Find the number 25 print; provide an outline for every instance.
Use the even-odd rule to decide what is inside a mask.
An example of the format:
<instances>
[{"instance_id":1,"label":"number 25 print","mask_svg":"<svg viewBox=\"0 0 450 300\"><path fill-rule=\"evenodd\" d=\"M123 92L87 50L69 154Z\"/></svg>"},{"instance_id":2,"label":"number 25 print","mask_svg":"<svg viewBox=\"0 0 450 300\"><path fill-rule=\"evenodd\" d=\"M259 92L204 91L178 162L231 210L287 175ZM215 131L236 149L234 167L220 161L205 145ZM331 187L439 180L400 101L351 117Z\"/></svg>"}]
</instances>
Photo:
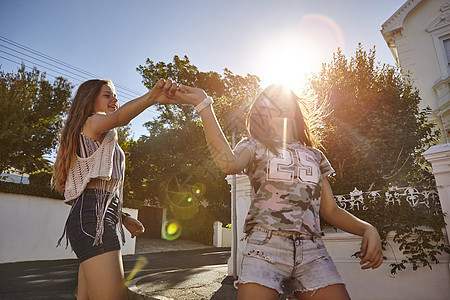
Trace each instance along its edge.
<instances>
[{"instance_id":1,"label":"number 25 print","mask_svg":"<svg viewBox=\"0 0 450 300\"><path fill-rule=\"evenodd\" d=\"M278 157L271 157L267 163L267 180L272 181L276 181L293 182L296 176L301 182L318 183L319 181L319 169L314 159L311 155L296 149L295 152L290 149L277 149L281 155ZM269 151L267 153L269 156Z\"/></svg>"}]
</instances>

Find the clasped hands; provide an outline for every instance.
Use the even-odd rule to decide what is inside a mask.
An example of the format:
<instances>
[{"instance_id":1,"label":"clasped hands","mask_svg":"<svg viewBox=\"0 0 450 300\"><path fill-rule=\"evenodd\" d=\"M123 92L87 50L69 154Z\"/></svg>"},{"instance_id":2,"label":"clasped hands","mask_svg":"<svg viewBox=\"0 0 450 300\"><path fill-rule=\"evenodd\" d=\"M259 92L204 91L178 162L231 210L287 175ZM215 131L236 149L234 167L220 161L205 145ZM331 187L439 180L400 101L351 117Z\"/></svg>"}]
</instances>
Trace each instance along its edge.
<instances>
[{"instance_id":1,"label":"clasped hands","mask_svg":"<svg viewBox=\"0 0 450 300\"><path fill-rule=\"evenodd\" d=\"M207 95L202 89L178 84L169 80L160 79L149 93L149 96L153 104L157 103L160 104L187 104L196 105L203 101L203 99L207 97Z\"/></svg>"}]
</instances>

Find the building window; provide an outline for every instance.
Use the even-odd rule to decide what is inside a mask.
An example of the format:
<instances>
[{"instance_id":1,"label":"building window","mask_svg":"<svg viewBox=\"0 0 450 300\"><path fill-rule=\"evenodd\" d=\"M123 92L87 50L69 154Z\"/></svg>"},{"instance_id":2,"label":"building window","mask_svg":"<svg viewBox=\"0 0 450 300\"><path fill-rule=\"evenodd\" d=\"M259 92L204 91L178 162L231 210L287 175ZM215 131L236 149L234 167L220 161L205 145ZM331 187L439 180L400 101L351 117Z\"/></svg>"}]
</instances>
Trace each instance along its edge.
<instances>
[{"instance_id":1,"label":"building window","mask_svg":"<svg viewBox=\"0 0 450 300\"><path fill-rule=\"evenodd\" d=\"M446 56L447 60L447 65L449 72L450 70L450 38L448 38L443 41Z\"/></svg>"}]
</instances>

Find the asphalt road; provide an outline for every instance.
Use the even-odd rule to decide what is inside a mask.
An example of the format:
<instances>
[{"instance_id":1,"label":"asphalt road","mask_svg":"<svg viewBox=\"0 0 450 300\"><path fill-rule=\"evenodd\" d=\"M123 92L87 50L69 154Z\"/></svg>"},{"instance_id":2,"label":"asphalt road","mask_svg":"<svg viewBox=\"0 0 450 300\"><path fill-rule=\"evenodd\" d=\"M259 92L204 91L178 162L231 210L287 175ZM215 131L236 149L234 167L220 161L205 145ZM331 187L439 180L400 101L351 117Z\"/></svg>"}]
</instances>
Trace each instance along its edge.
<instances>
[{"instance_id":1,"label":"asphalt road","mask_svg":"<svg viewBox=\"0 0 450 300\"><path fill-rule=\"evenodd\" d=\"M74 259L67 260L38 261L0 264L0 300L45 299L75 299L75 291L77 284L78 261ZM230 254L230 248L207 248L205 249L164 252L123 256L125 275L126 278L135 272L132 270L140 269L134 278L150 274L173 270L182 270L220 264L226 264Z\"/></svg>"}]
</instances>

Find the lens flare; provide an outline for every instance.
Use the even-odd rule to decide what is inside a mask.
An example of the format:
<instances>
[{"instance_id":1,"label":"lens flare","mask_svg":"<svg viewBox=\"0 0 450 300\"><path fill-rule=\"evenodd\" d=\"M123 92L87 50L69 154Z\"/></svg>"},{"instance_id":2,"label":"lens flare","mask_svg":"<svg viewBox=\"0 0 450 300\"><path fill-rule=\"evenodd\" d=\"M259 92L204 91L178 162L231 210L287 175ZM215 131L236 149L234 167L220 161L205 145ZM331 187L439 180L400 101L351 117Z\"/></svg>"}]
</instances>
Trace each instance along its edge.
<instances>
[{"instance_id":1,"label":"lens flare","mask_svg":"<svg viewBox=\"0 0 450 300\"><path fill-rule=\"evenodd\" d=\"M139 271L141 271L148 263L148 259L143 256L139 256L134 267L130 273L127 277L125 281L128 282L132 280L136 275Z\"/></svg>"},{"instance_id":2,"label":"lens flare","mask_svg":"<svg viewBox=\"0 0 450 300\"><path fill-rule=\"evenodd\" d=\"M188 191L183 191L179 192L174 192L170 193L172 194L170 199L172 203L176 204L178 206L184 207L189 206L189 205L193 200L193 195Z\"/></svg>"},{"instance_id":3,"label":"lens flare","mask_svg":"<svg viewBox=\"0 0 450 300\"><path fill-rule=\"evenodd\" d=\"M196 182L192 187L192 192L196 197L200 197L203 196L206 190L206 188L204 184L200 182Z\"/></svg>"},{"instance_id":4,"label":"lens flare","mask_svg":"<svg viewBox=\"0 0 450 300\"><path fill-rule=\"evenodd\" d=\"M188 220L194 218L198 212L199 204L204 194L206 189L204 184L197 181L193 175L182 173L172 177L166 184L167 192L167 198L169 206L172 212L173 218L177 220Z\"/></svg>"},{"instance_id":5,"label":"lens flare","mask_svg":"<svg viewBox=\"0 0 450 300\"><path fill-rule=\"evenodd\" d=\"M178 225L174 223L172 223L167 226L167 233L170 235L174 235L178 230Z\"/></svg>"},{"instance_id":6,"label":"lens flare","mask_svg":"<svg viewBox=\"0 0 450 300\"><path fill-rule=\"evenodd\" d=\"M167 240L171 241L177 239L181 234L181 224L176 220L171 219L165 222L162 227L161 232L162 237Z\"/></svg>"}]
</instances>

